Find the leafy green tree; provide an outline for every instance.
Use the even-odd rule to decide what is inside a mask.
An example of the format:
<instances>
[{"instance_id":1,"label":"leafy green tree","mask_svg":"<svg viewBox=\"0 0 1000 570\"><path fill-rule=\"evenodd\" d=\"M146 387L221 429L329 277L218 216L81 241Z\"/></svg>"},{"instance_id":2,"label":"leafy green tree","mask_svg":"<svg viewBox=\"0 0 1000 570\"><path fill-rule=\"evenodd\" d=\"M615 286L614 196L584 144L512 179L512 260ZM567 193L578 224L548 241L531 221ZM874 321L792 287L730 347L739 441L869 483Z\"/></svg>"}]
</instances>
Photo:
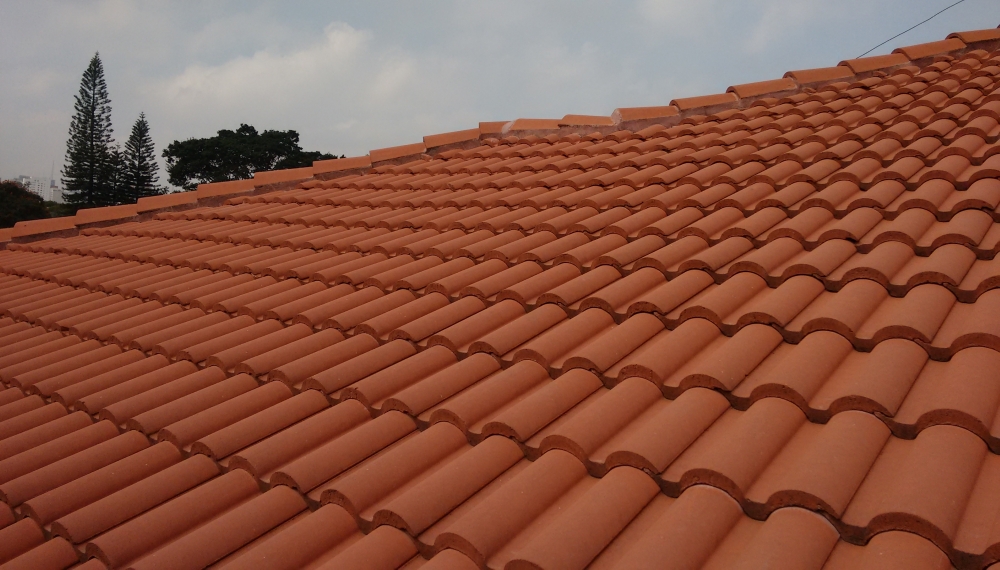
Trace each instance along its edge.
<instances>
[{"instance_id":1,"label":"leafy green tree","mask_svg":"<svg viewBox=\"0 0 1000 570\"><path fill-rule=\"evenodd\" d=\"M251 125L241 124L237 130L220 130L214 137L172 142L163 152L171 184L191 190L201 183L216 182L251 178L255 172L309 166L313 161L336 158L336 156L315 151L303 151L299 145L299 134L293 130L284 131L266 130L260 133Z\"/></svg>"},{"instance_id":2,"label":"leafy green tree","mask_svg":"<svg viewBox=\"0 0 1000 570\"><path fill-rule=\"evenodd\" d=\"M120 156L120 168L118 184L117 201L121 203L133 203L142 197L158 195L163 193L163 189L157 186L158 178L158 166L156 162L154 144L150 135L149 125L143 112L133 126L131 133Z\"/></svg>"},{"instance_id":3,"label":"leafy green tree","mask_svg":"<svg viewBox=\"0 0 1000 570\"><path fill-rule=\"evenodd\" d=\"M62 171L62 178L65 199L69 204L79 207L91 207L115 204L114 180L117 167L114 156L110 101L104 76L104 69L99 54L95 53L82 77L79 93L75 97L74 112L69 131L67 146L66 163Z\"/></svg>"},{"instance_id":4,"label":"leafy green tree","mask_svg":"<svg viewBox=\"0 0 1000 570\"><path fill-rule=\"evenodd\" d=\"M6 228L14 226L19 221L48 218L49 213L42 198L30 191L18 182L11 180L0 181L0 228Z\"/></svg>"}]
</instances>

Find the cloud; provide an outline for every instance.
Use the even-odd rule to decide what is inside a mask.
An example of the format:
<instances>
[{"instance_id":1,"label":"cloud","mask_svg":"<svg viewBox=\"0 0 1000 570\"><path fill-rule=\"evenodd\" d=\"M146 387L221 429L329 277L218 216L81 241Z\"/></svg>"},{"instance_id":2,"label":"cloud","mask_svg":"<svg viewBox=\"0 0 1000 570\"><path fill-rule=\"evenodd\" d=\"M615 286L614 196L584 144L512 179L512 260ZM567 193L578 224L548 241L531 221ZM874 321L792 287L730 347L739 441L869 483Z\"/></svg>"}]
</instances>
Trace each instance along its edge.
<instances>
[{"instance_id":1,"label":"cloud","mask_svg":"<svg viewBox=\"0 0 1000 570\"><path fill-rule=\"evenodd\" d=\"M35 97L45 94L56 85L65 80L62 75L50 70L40 70L31 72L22 77L18 81L9 83L7 88L15 90L22 96Z\"/></svg>"},{"instance_id":2,"label":"cloud","mask_svg":"<svg viewBox=\"0 0 1000 570\"><path fill-rule=\"evenodd\" d=\"M650 0L611 3L600 0L510 1L475 3L446 0L428 5L406 2L353 3L335 0L298 0L292 4L253 0L225 0L179 5L138 0L36 0L32 2L0 2L0 67L13 86L0 92L0 176L48 173L52 160L62 161L75 92L90 55L99 50L104 60L117 136L122 139L141 110L146 112L158 150L174 140L213 135L217 130L249 123L260 129L296 129L305 149L357 155L374 148L417 142L425 135L473 127L479 122L527 117L557 118L567 114L607 114L617 107L665 104L673 98L723 91L728 85L779 77L787 70L832 65L913 24L904 14L931 13L940 8L935 0L890 0L880 3L850 0L837 3L779 0L722 1ZM941 38L951 31L977 28L1000 17L1000 5L993 0L971 0L882 49Z\"/></svg>"},{"instance_id":3,"label":"cloud","mask_svg":"<svg viewBox=\"0 0 1000 570\"><path fill-rule=\"evenodd\" d=\"M370 35L344 24L334 23L325 28L323 41L286 55L264 50L247 57L239 57L215 66L193 64L178 75L153 84L147 90L148 94L159 99L163 105L184 114L204 112L205 108L229 108L236 112L259 108L261 104L278 102L292 96L297 98L305 91L329 86L346 77L347 73L363 54Z\"/></svg>"},{"instance_id":4,"label":"cloud","mask_svg":"<svg viewBox=\"0 0 1000 570\"><path fill-rule=\"evenodd\" d=\"M415 83L430 79L418 73L418 63L404 53L390 49L375 49L372 31L357 29L343 22L333 22L325 27L319 40L285 52L275 49L260 50L248 57L238 57L218 65L191 65L178 74L153 83L146 88L144 94L162 114L161 120L178 125L204 124L199 133L170 129L165 133L172 137L208 136L220 128L235 128L241 122L251 123L260 128L289 128L336 131L342 134L363 126L357 117L373 114L379 108L391 107L400 102L406 108L406 94L420 89ZM325 150L343 152L340 148L329 147Z\"/></svg>"},{"instance_id":5,"label":"cloud","mask_svg":"<svg viewBox=\"0 0 1000 570\"><path fill-rule=\"evenodd\" d=\"M495 57L472 37L458 39L458 52L405 48L368 29L359 29L343 22L331 22L314 40L292 49L268 48L215 65L191 64L178 73L148 84L140 94L151 101L151 120L167 126L158 137L164 140L208 136L221 128L234 128L243 121L259 128L294 128L300 132L304 147L338 153L363 154L370 149L419 141L423 135L475 126L480 120L511 119L521 116L561 116L568 113L611 113L613 105L563 105L555 93L584 93L600 99L613 99L609 93L632 83L629 72L593 41L581 40L575 48L553 40L504 47ZM499 115L489 107L522 107L517 116Z\"/></svg>"},{"instance_id":6,"label":"cloud","mask_svg":"<svg viewBox=\"0 0 1000 570\"><path fill-rule=\"evenodd\" d=\"M762 3L761 15L757 21L750 29L749 36L745 44L747 51L756 54L762 53L786 35L790 31L806 29L806 23L821 20L825 12L835 11L837 7L831 7L827 3L814 0L770 0Z\"/></svg>"},{"instance_id":7,"label":"cloud","mask_svg":"<svg viewBox=\"0 0 1000 570\"><path fill-rule=\"evenodd\" d=\"M721 3L716 0L700 0L696 1L682 0L642 0L636 4L636 11L644 22L648 25L653 25L665 32L690 37L704 34L707 28L711 28L711 22L724 17L726 12L732 9L733 5Z\"/></svg>"}]
</instances>

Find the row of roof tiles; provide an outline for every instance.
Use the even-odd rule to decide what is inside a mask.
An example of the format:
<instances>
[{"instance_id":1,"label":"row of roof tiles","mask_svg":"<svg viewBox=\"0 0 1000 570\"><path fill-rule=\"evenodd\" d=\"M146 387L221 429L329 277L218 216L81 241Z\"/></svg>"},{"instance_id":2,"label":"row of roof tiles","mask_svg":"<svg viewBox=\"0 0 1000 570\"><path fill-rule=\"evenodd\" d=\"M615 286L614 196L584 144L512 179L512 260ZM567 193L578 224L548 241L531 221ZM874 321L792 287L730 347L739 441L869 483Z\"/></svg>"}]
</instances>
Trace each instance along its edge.
<instances>
[{"instance_id":1,"label":"row of roof tiles","mask_svg":"<svg viewBox=\"0 0 1000 570\"><path fill-rule=\"evenodd\" d=\"M206 285L229 280L204 292L209 295L247 282L246 291L230 291L233 296L271 285L281 290L294 284L276 285L273 280L295 279L378 287L386 291L408 289L420 293L438 290L440 282L446 295L476 294L488 299L524 281L536 278L539 295L566 281L549 281L557 274L570 279L605 266L615 271L605 285L623 276L651 267L671 279L690 269L704 270L718 282L742 272L756 273L772 288L800 274L820 279L824 287L834 292L856 279L873 279L896 297L923 283L938 283L951 290L961 302L971 302L996 285L995 264L988 238L941 232L946 229L974 231L957 218L938 227L939 236L908 238L905 225L892 222L873 238L862 237L860 245L833 234L814 242L784 237L757 241L735 234L713 239L700 230L675 232L670 240L653 233L631 242L614 232L592 241L577 232L561 238L544 231L528 237L515 231L495 236L489 232L406 233L394 247L391 233L366 247L348 246L364 233L343 239L344 251L279 248L193 240L133 237L81 238L36 243L2 255L8 270L67 285L165 300L182 286L197 281ZM566 264L575 266L541 276L535 274ZM202 292L185 290L187 304ZM670 222L669 216L651 227ZM534 304L522 295L522 302Z\"/></svg>"},{"instance_id":2,"label":"row of roof tiles","mask_svg":"<svg viewBox=\"0 0 1000 570\"><path fill-rule=\"evenodd\" d=\"M733 568L772 563L800 567L851 568L886 568L886 556L908 568L948 569L949 560L928 541L904 531L878 534L866 548L839 541L834 530L820 516L798 508L781 509L764 523L741 517L733 499L710 487L694 486L674 500L642 486L642 474L624 466L600 481L575 477L573 465L555 452L543 463L508 468L519 488L532 483L548 483L530 497L551 500L543 506L525 509L524 498L507 508L503 525L479 526L486 503L442 531L431 550L395 526L382 525L365 535L360 532L348 510L332 502L309 514L300 496L282 486L263 493L253 490L239 470L216 478L138 519L149 524L180 515L197 533L185 533L173 525L161 528L156 540L170 541L163 549L134 561L141 546L125 546L136 538L134 525L96 540L87 548L113 562L131 562L134 568L204 566L221 559L220 568L253 568L262 565L277 568L319 567L414 568L465 570L482 567L547 567L556 561L571 569L589 563L596 567L660 568L667 567ZM29 551L16 561L60 569L75 559L69 540L60 536ZM615 522L585 533L583 542L570 532L586 530L568 516L584 517L602 513L615 506ZM24 524L12 552L38 544L41 532ZM572 559L552 560L552 544L573 553ZM211 501L196 513L187 511L195 500ZM212 542L195 540L199 532L218 537ZM252 517L260 523L255 529L238 522ZM704 511L722 511L707 522L702 519ZM540 534L549 544L530 540L531 532ZM189 460L178 465L193 471L197 466ZM689 531L692 527L705 533L697 536ZM569 511L563 516L555 516L559 508Z\"/></svg>"},{"instance_id":3,"label":"row of roof tiles","mask_svg":"<svg viewBox=\"0 0 1000 570\"><path fill-rule=\"evenodd\" d=\"M769 480L767 473L783 474L787 480L788 468L779 460L787 454L789 459L801 462L806 471L801 471L804 477L815 477L816 474L809 470L814 462L803 459L803 450L815 445L816 456L830 457L822 446L829 440L835 447L829 449L856 450L856 445L844 446L834 443L851 434L859 437L863 432L875 437L872 443L876 446L872 451L871 460L877 461L871 472L887 472L882 478L876 477L864 484L897 486L899 473L908 473L918 487L930 485L937 490L917 493L908 484L906 487L911 492L907 497L900 496L900 501L910 501L902 510L918 517L912 524L904 520L901 523L897 514L893 527L912 531L914 525L919 526L918 518L930 518L936 527L933 532L922 529L918 532L951 554L951 541L956 540L958 545L964 541L960 532L957 534L955 525L946 521L957 520L934 506L921 507L930 510L919 512L920 497L939 495L947 489L948 492L968 496L971 492L970 505L979 505L978 494L987 493L987 489L976 491L957 489L957 477L965 477L965 484L979 487L996 478L989 475L991 471L984 471L977 483L975 473L955 473L954 475L935 474L938 479L919 479L930 475L925 466L929 464L925 457L939 458L943 450L951 450L952 454L973 453L976 448L961 443L963 437L956 431L946 431L954 428L925 428L912 444L917 446L910 450L903 448L900 451L892 451L894 444L889 440L889 445L879 453L880 446L885 445L888 432L880 423L869 415L874 424L866 424L860 420L863 416L853 416L845 412L837 415L825 425L805 424L801 414L792 404L768 403L775 400L763 400L750 406L745 413L736 410L725 412L726 404L717 394L695 390L689 391L672 403L663 400L657 394L656 390L644 381L624 381L610 390L601 387L601 382L585 371L578 371L575 375L567 375L553 382L546 380L546 373L536 368L534 373L532 367L537 365L528 361L506 371L497 371L496 363L484 370L477 371L490 359L476 364L481 357L471 358L452 365L467 372L461 373L466 375L472 372L473 389L466 391L444 408L449 410L445 415L440 414L441 410L430 414L428 428L418 436L412 421L406 420L398 412L386 411L374 421L360 405L357 411L345 402L332 408L328 412L318 412L326 406L322 398L316 399L315 393L311 391L292 397L291 392L279 390L280 384L270 384L257 388L256 383L240 380L240 375L226 380L224 374L215 376L214 384L209 381L209 387L215 387L215 394L205 394L205 389L191 393L201 396L200 400L187 398L184 403L158 413L159 418L148 416L129 425L147 433L158 433L158 438L175 443L179 447L212 454L233 468L246 469L272 484L290 484L301 491L309 493L309 497L321 504L329 500L348 507L348 511L361 519L362 528L374 522L362 513L365 509L351 502L352 493L346 490L352 488L350 472L368 480L372 475L384 472L380 468L384 464L387 473L396 478L407 476L405 471L402 474L398 470L401 468L429 469L404 461L401 465L398 458L412 457L440 458L450 464L455 456L454 445L467 449L460 431L457 439L447 434L450 427L435 423L435 417L478 432L483 442L477 445L486 445L481 450L483 453L504 443L507 439L489 439L489 433L495 433L499 427L501 434L512 435L519 439L523 437L527 442L529 449L536 449L543 459L549 455L545 452L550 449L564 449L582 461L579 468L585 477L584 467L593 473L605 476L605 470L615 465L633 465L642 468L658 464L655 457L660 457L668 448L664 448L660 439L642 444L642 434L649 434L648 429L636 429L639 424L681 421L689 428L692 425L689 417L693 413L702 415L714 427L700 436L698 434L689 434L688 437L694 437L695 444L690 446L677 441L678 451L689 447L678 460L680 463L670 463L670 460L659 460L659 463L667 461L658 471L664 471L664 478L660 484L670 496L680 494L681 490L701 481L722 488L745 504L744 507L752 516L765 517L776 505L798 504L814 509L813 499L793 499L776 491L756 491L767 486L763 481ZM29 496L32 490L74 479L78 471L95 468L92 460L87 462L85 457L75 455L101 444L100 450L94 449L88 456L100 454L107 463L127 457L143 448L144 440L135 438L133 444L129 444L128 434L119 437L116 430L100 427L102 424L90 424L88 419L81 424L78 420L75 426L69 425L68 420L73 418L86 418L75 414L57 421L71 431L59 438L59 430L48 437L57 436L58 445L48 445L40 456L39 452L32 452L31 457L18 457L17 461L5 461L7 476L52 460L59 460L60 454L71 453L73 461L62 460L58 466L47 470L59 475L52 479L33 472L30 477L8 479L14 482L0 485L6 500L17 503L16 496ZM859 481L858 471L851 478L829 475L826 485L835 485L826 491L814 486L809 488L821 498L823 509L830 509L838 518L834 525L840 525L839 530L851 540L864 541L874 529L885 530L885 527L879 527L877 511L866 511L870 506L854 508L849 505L838 509L830 505L841 504L829 493L840 493L840 496L848 498L855 494L850 489L844 489L845 481ZM541 417L548 417L551 414L564 418L547 429L536 433L529 427L539 419L537 410L533 414L518 413L518 407L501 404L500 413L491 423L489 416L479 417L482 412L476 410L482 403L476 404L477 400L487 393L496 392L497 388L505 386L508 393L513 386L524 385L519 390L527 388L530 397L516 397L508 402L517 402L522 409L538 407L531 402L550 402L545 406L551 408L554 402L557 406ZM320 457L341 457L348 449L354 449L348 440L329 447L320 436L332 428L329 436L340 442L340 438L361 429L353 436L366 446L390 445L389 449L397 450L370 455L378 449L364 451L364 447L355 453L361 453L359 458L370 456L375 463L370 467L364 463L347 472L346 478L337 476L340 482L327 489L321 482L334 475L324 475L324 470L329 473L328 463ZM772 434L781 441L776 448L769 440L758 440L757 443L745 442L726 433L738 434L755 432L747 427L756 421L770 430L781 428L784 432ZM768 465L758 464L757 471L746 472L749 464L739 459L742 452L756 455L755 445L768 445L773 463L770 470L764 469ZM275 441L267 440L241 453L236 453L240 447L254 442L246 438L261 438L260 429L277 430L299 421ZM430 351L414 357L425 362L436 361L431 368L438 367L446 377L459 372L447 366L448 359L443 360ZM412 377L415 371L427 371L427 365L405 362L393 367L392 374ZM248 425L258 426L255 436L246 429L228 428L224 434L209 436L214 431L236 420ZM177 414L191 411L191 407L195 406L196 415L163 428L157 427L156 419L162 423L172 416L177 419ZM219 403L219 389L243 382L243 388L229 394L243 394ZM698 465L700 462L715 461L714 467L709 469L717 474L715 480L703 474L692 479L682 473L703 473L706 468ZM719 452L717 446L710 441L731 441L735 447L743 450L737 454ZM112 555L99 550L101 544L88 546L88 552L94 553L106 560ZM969 465L969 458L956 457L954 461L944 462L957 468ZM178 378L175 382L187 383L188 376L205 377L212 369L197 372ZM859 512L861 523L850 523L852 509ZM774 424L775 417L790 413L786 422ZM960 509L961 503L945 498L943 503ZM373 376L368 382L374 388L388 378L380 378L378 383ZM600 434L602 430L619 430L619 435ZM289 443L311 441L302 449ZM62 494L80 492L76 488L59 490ZM109 457L105 448L122 449ZM859 470L862 478L868 472L863 465L854 469ZM959 517L979 516L974 509ZM181 491L205 479L196 480L180 488ZM142 489L133 489L129 497L137 497ZM427 540L428 548L434 548L436 542L433 538ZM71 533L72 530L62 530L65 525L59 525L60 534ZM873 495L884 494L882 489L870 490ZM467 551L474 558L483 554L475 551ZM453 492L453 486L446 486L441 492ZM476 378L483 378L485 372L486 380L483 383L475 383ZM458 462L452 469L457 471L465 462ZM833 462L841 468L854 464ZM758 503L751 497L761 495L764 498ZM402 400L412 402L413 396L402 396ZM97 473L86 480L101 480ZM6 445L0 442L0 449L14 444L13 440ZM989 371L978 371L985 380ZM500 465L500 471L493 477L500 475L507 467ZM439 447L442 443L454 439L454 443ZM42 425L51 433L55 426ZM380 437L388 437L384 444L379 443ZM951 477L941 484L940 476ZM705 453L710 454L701 459L693 458ZM149 459L143 455L141 460L148 465ZM681 467L686 462L694 462L690 467ZM88 512L104 512L100 509L89 509ZM953 558L968 554L952 553ZM440 477L445 481L452 480L443 474ZM49 503L64 508L58 501ZM354 420L343 423L346 418L355 417ZM869 425L859 433L860 425ZM888 466L882 467L880 462L888 461ZM982 561L976 555L968 559ZM688 412L681 411L694 404ZM26 434L34 434L40 430L29 431ZM490 370L496 371L493 376L488 375ZM656 494L654 485L650 497ZM774 499L775 495L782 495L782 499ZM574 407L575 401L584 405ZM575 463L564 464L566 469ZM556 411L563 406L563 414ZM462 377L449 381L453 384ZM302 435L309 434L311 438L303 438ZM627 453L615 449L628 449ZM519 455L512 458L515 464ZM151 489L155 482L148 482ZM858 493L863 493L867 487L864 487ZM127 533L122 529L117 534ZM110 537L105 542L114 542ZM339 447L347 446L342 452ZM718 458L710 461L709 456ZM478 392L479 398L472 397ZM780 501L767 506L772 501ZM424 537L414 536L424 541ZM473 427L479 425L486 429ZM614 415L618 420L610 419ZM140 461L140 457L131 461ZM670 475L672 469L676 475ZM406 530L414 531L410 526ZM420 414L427 419L427 414ZM704 443L697 442L704 438ZM806 453L806 458L813 456ZM496 445L486 443L493 441ZM461 472L467 471L463 466ZM75 486L83 485L82 481ZM961 551L963 547L956 546ZM143 539L148 542L149 537Z\"/></svg>"},{"instance_id":4,"label":"row of roof tiles","mask_svg":"<svg viewBox=\"0 0 1000 570\"><path fill-rule=\"evenodd\" d=\"M915 342L900 340L884 341L870 353L856 353L845 339L829 332L813 332L796 345L783 344L773 330L753 324L730 338L704 319L693 319L668 332L650 316L635 316L619 327L602 322L600 313L585 314L570 323L582 329L573 339L549 333L523 345L521 358L510 358L511 350L526 336L524 329L546 316L560 323L558 311L544 311L483 333L458 369L480 371L459 385L475 382L502 367L523 367L529 364L545 373L588 370L610 387L633 378L643 378L672 399L697 386L720 389L735 407L744 409L759 398L782 396L799 406L813 421L826 421L839 410L854 409L880 414L897 436L910 437L935 422L957 423L983 438L994 450L999 448L995 423L997 395L987 380L995 367L995 353L978 347L961 350L947 363L930 362ZM12 403L0 415L32 413L33 422L51 421L61 406L42 408L46 399L135 428L152 435L167 424L135 418L147 411L236 374L248 374L262 380L280 381L296 389L315 388L335 399L359 399L377 413L397 408L427 420L427 411L398 393L432 375L466 354L455 350L447 332L421 352L400 338L383 345L367 334L359 333L347 340L342 332L330 329L312 335L307 326L275 327L271 320L253 328L250 321L215 319L196 334L167 330L158 344L134 344L130 350L30 327L8 325L5 334L11 345L0 354L0 378L19 389L7 391ZM157 385L199 371L195 364L209 367L183 392L168 392L156 399L144 393ZM6 427L15 431L36 427L26 415ZM807 372L802 362L820 362L823 366ZM230 384L248 389L256 385L244 379ZM417 391L434 393L436 379ZM197 310L187 322L205 321ZM255 339L235 346L234 337ZM982 362L978 372L968 363ZM132 403L118 403L142 395ZM955 384L965 381L964 392ZM594 342L584 335L599 335Z\"/></svg>"},{"instance_id":5,"label":"row of roof tiles","mask_svg":"<svg viewBox=\"0 0 1000 570\"><path fill-rule=\"evenodd\" d=\"M6 267L13 268L28 261L21 273L65 282L71 278L95 291L64 285L14 282L8 297L18 305L7 309L20 318L85 333L125 320L144 324L155 315L167 326L178 318L164 302L202 310L247 314L251 322L256 317L348 330L377 318L387 323L376 328L392 337L419 320L441 323L417 340L422 340L497 303L477 318L486 322L505 311L499 305L522 312L550 304L563 316L597 307L616 323L638 313L652 313L671 329L690 318L708 318L729 336L754 322L774 326L787 341L796 342L813 330L834 330L865 351L889 338L908 338L921 343L933 358L946 358L966 346L1000 347L992 322L996 278L979 269L980 281L964 304L950 289L935 282L938 276L948 276L947 264L924 274L894 298L890 294L889 279L874 268L861 266L849 279L825 282L808 274L793 275L774 285L753 270L717 273L721 283L697 266L665 273L652 262L624 276L613 265L602 265L583 274L577 266L546 268L530 260L509 267L497 258L478 264L464 257L445 263L433 256L429 265L405 255L389 258L378 254L339 261L328 271L330 287L221 271L181 269L165 272L152 264L139 272L136 264L114 259L95 265L86 258L42 255L31 263L36 254L14 254ZM462 299L470 309L456 310L448 301ZM651 259L670 267L675 266L655 252ZM895 253L887 250L871 254L874 260ZM949 255L936 260L954 262L959 256ZM347 271L364 260L368 265Z\"/></svg>"}]
</instances>

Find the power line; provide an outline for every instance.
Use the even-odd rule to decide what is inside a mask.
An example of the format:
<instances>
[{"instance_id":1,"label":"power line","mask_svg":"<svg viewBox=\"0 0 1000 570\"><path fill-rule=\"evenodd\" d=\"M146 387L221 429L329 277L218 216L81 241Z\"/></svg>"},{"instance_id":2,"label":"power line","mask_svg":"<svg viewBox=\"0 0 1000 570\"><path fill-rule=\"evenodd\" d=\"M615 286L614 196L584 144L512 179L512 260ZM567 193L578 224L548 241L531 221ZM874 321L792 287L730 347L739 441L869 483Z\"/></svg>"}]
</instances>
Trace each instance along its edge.
<instances>
[{"instance_id":1,"label":"power line","mask_svg":"<svg viewBox=\"0 0 1000 570\"><path fill-rule=\"evenodd\" d=\"M966 0L958 0L958 1L948 6L934 14L928 18L902 32L886 40L858 56L857 57L859 58L864 56L878 48L929 21L942 13L959 4L960 4Z\"/></svg>"}]
</instances>

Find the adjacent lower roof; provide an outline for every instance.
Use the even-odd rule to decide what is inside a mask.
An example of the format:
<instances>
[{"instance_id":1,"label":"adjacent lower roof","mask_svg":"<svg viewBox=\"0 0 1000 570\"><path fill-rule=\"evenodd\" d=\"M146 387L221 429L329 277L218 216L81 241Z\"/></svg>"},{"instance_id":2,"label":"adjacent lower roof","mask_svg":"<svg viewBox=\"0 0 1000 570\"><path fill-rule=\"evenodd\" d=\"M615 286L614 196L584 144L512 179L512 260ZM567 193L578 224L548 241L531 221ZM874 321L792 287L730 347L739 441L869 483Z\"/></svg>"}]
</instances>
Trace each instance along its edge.
<instances>
[{"instance_id":1,"label":"adjacent lower roof","mask_svg":"<svg viewBox=\"0 0 1000 570\"><path fill-rule=\"evenodd\" d=\"M618 109L611 116L523 119L425 138L423 142L225 183L57 219L23 223L5 233L0 265L0 563L18 568L199 568L218 563L228 568L745 568L984 568L1000 557L1000 153L1000 30L983 30L750 85L661 107Z\"/></svg>"}]
</instances>

